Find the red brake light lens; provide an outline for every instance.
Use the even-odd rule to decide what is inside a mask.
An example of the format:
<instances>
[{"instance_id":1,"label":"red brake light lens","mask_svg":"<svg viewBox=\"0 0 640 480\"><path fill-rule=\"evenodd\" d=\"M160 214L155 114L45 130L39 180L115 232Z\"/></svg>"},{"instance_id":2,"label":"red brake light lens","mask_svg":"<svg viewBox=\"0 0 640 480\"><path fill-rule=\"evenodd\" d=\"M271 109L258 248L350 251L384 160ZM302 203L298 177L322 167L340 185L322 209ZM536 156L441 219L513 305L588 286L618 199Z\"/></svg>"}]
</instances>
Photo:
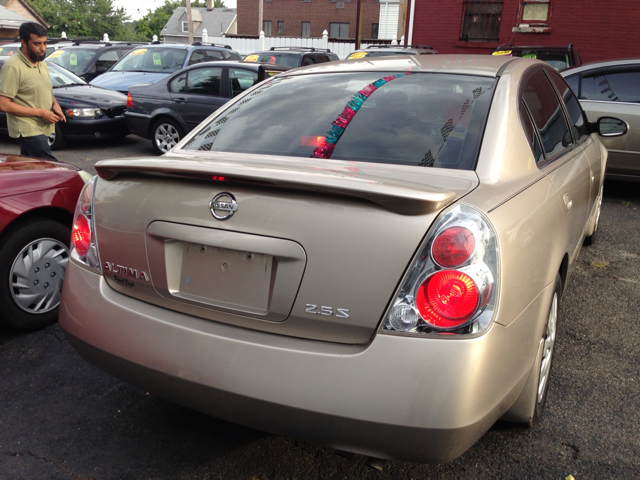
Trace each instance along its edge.
<instances>
[{"instance_id":1,"label":"red brake light lens","mask_svg":"<svg viewBox=\"0 0 640 480\"><path fill-rule=\"evenodd\" d=\"M415 300L416 306L421 316L427 323L440 328L454 328L462 325L477 311L479 296L477 288L472 278L463 272L452 270L443 270L437 272L426 280L419 288Z\"/></svg>"},{"instance_id":2,"label":"red brake light lens","mask_svg":"<svg viewBox=\"0 0 640 480\"><path fill-rule=\"evenodd\" d=\"M129 108L133 107L133 102L132 97L129 91L127 94L127 101L126 106Z\"/></svg>"},{"instance_id":3,"label":"red brake light lens","mask_svg":"<svg viewBox=\"0 0 640 480\"><path fill-rule=\"evenodd\" d=\"M433 243L432 250L433 259L440 265L446 267L456 267L461 265L469 259L475 250L475 237L466 227L450 227L440 233Z\"/></svg>"},{"instance_id":4,"label":"red brake light lens","mask_svg":"<svg viewBox=\"0 0 640 480\"><path fill-rule=\"evenodd\" d=\"M90 245L91 233L89 222L84 215L79 215L76 222L73 227L72 236L72 240L77 253L81 256L85 256L87 253Z\"/></svg>"}]
</instances>

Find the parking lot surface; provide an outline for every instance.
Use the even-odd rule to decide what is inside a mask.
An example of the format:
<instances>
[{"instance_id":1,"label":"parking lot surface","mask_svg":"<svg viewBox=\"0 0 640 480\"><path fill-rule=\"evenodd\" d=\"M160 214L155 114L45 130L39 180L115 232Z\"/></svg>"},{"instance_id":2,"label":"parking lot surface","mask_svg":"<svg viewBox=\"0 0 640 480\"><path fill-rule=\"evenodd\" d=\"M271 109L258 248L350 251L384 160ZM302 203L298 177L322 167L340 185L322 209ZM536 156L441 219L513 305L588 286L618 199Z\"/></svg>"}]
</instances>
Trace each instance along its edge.
<instances>
[{"instance_id":1,"label":"parking lot surface","mask_svg":"<svg viewBox=\"0 0 640 480\"><path fill-rule=\"evenodd\" d=\"M637 327L640 316L640 192L636 185L606 181L599 237L594 245L583 248L562 300L555 357L545 415L535 429L524 429L498 423L464 455L447 465L433 465L387 462L380 471L368 467L364 457L343 458L331 449L238 426L180 407L115 379L84 361L71 349L58 325L31 334L0 333L0 479L171 479L392 478L396 479L503 478L564 478L570 475L577 479L640 478L640 333ZM150 142L131 136L116 145L109 141L70 144L66 150L54 152L58 158L92 172L96 160L154 154ZM18 153L18 146L6 138L0 138L0 152Z\"/></svg>"}]
</instances>

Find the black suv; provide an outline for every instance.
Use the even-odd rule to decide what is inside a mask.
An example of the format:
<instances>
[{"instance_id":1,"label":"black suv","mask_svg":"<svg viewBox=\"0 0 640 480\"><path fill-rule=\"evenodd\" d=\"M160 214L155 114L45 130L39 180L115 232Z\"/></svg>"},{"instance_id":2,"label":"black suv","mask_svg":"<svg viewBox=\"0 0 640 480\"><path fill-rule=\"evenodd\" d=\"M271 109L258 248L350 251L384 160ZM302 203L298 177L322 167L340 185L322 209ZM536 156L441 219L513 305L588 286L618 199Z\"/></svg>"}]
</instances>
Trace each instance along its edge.
<instances>
[{"instance_id":1,"label":"black suv","mask_svg":"<svg viewBox=\"0 0 640 480\"><path fill-rule=\"evenodd\" d=\"M558 70L581 65L582 61L578 53L572 43L567 46L517 46L510 44L501 44L492 53L492 55L505 55L536 59L541 60L549 64Z\"/></svg>"},{"instance_id":2,"label":"black suv","mask_svg":"<svg viewBox=\"0 0 640 480\"><path fill-rule=\"evenodd\" d=\"M294 68L304 66L333 61L338 61L339 57L328 49L322 49L310 47L271 47L270 50L252 53L244 58L244 62L253 62L284 65Z\"/></svg>"},{"instance_id":3,"label":"black suv","mask_svg":"<svg viewBox=\"0 0 640 480\"><path fill-rule=\"evenodd\" d=\"M140 45L140 43L110 43L86 41L79 41L70 46L60 48L52 52L47 58L48 61L55 63L67 69L88 82L107 71L119 60L135 47Z\"/></svg>"},{"instance_id":4,"label":"black suv","mask_svg":"<svg viewBox=\"0 0 640 480\"><path fill-rule=\"evenodd\" d=\"M439 54L433 47L425 45L397 45L383 44L381 45L369 45L367 48L354 51L347 56L345 60L356 59L367 57L374 57L400 55L418 55Z\"/></svg>"}]
</instances>

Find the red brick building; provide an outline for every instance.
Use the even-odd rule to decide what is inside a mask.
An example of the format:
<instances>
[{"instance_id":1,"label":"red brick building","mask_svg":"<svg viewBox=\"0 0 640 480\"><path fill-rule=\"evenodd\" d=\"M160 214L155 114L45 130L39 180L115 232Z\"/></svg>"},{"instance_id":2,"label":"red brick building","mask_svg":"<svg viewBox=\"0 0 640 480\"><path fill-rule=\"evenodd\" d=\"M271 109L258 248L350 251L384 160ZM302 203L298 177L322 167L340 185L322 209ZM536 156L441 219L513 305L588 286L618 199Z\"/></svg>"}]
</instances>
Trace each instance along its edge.
<instances>
[{"instance_id":1,"label":"red brick building","mask_svg":"<svg viewBox=\"0 0 640 480\"><path fill-rule=\"evenodd\" d=\"M615 58L640 57L640 3L635 0L620 0L605 2L600 0L410 0L415 2L412 43L431 45L441 53L471 53L487 54L501 43L511 43L517 45L567 45L572 42L585 62Z\"/></svg>"},{"instance_id":2,"label":"red brick building","mask_svg":"<svg viewBox=\"0 0 640 480\"><path fill-rule=\"evenodd\" d=\"M356 30L356 14L357 4L356 0L263 0L263 24L262 28L267 36L302 37L321 37L324 30L328 30L330 38L355 38ZM259 0L237 0L237 35L258 35L261 29L258 24L259 6ZM380 7L378 0L361 0L361 39L377 38Z\"/></svg>"}]
</instances>

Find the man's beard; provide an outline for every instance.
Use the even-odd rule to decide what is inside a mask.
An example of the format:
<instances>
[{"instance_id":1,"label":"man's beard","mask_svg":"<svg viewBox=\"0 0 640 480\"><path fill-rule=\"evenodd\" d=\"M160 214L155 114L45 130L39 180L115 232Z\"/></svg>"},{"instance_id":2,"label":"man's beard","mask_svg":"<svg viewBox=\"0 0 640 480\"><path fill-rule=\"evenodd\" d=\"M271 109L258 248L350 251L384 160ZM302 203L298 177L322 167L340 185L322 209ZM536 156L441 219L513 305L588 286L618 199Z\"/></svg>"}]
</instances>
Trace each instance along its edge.
<instances>
[{"instance_id":1,"label":"man's beard","mask_svg":"<svg viewBox=\"0 0 640 480\"><path fill-rule=\"evenodd\" d=\"M30 59L34 62L39 62L44 60L45 58L45 54L38 54L30 49L31 48L27 48L27 52Z\"/></svg>"}]
</instances>

